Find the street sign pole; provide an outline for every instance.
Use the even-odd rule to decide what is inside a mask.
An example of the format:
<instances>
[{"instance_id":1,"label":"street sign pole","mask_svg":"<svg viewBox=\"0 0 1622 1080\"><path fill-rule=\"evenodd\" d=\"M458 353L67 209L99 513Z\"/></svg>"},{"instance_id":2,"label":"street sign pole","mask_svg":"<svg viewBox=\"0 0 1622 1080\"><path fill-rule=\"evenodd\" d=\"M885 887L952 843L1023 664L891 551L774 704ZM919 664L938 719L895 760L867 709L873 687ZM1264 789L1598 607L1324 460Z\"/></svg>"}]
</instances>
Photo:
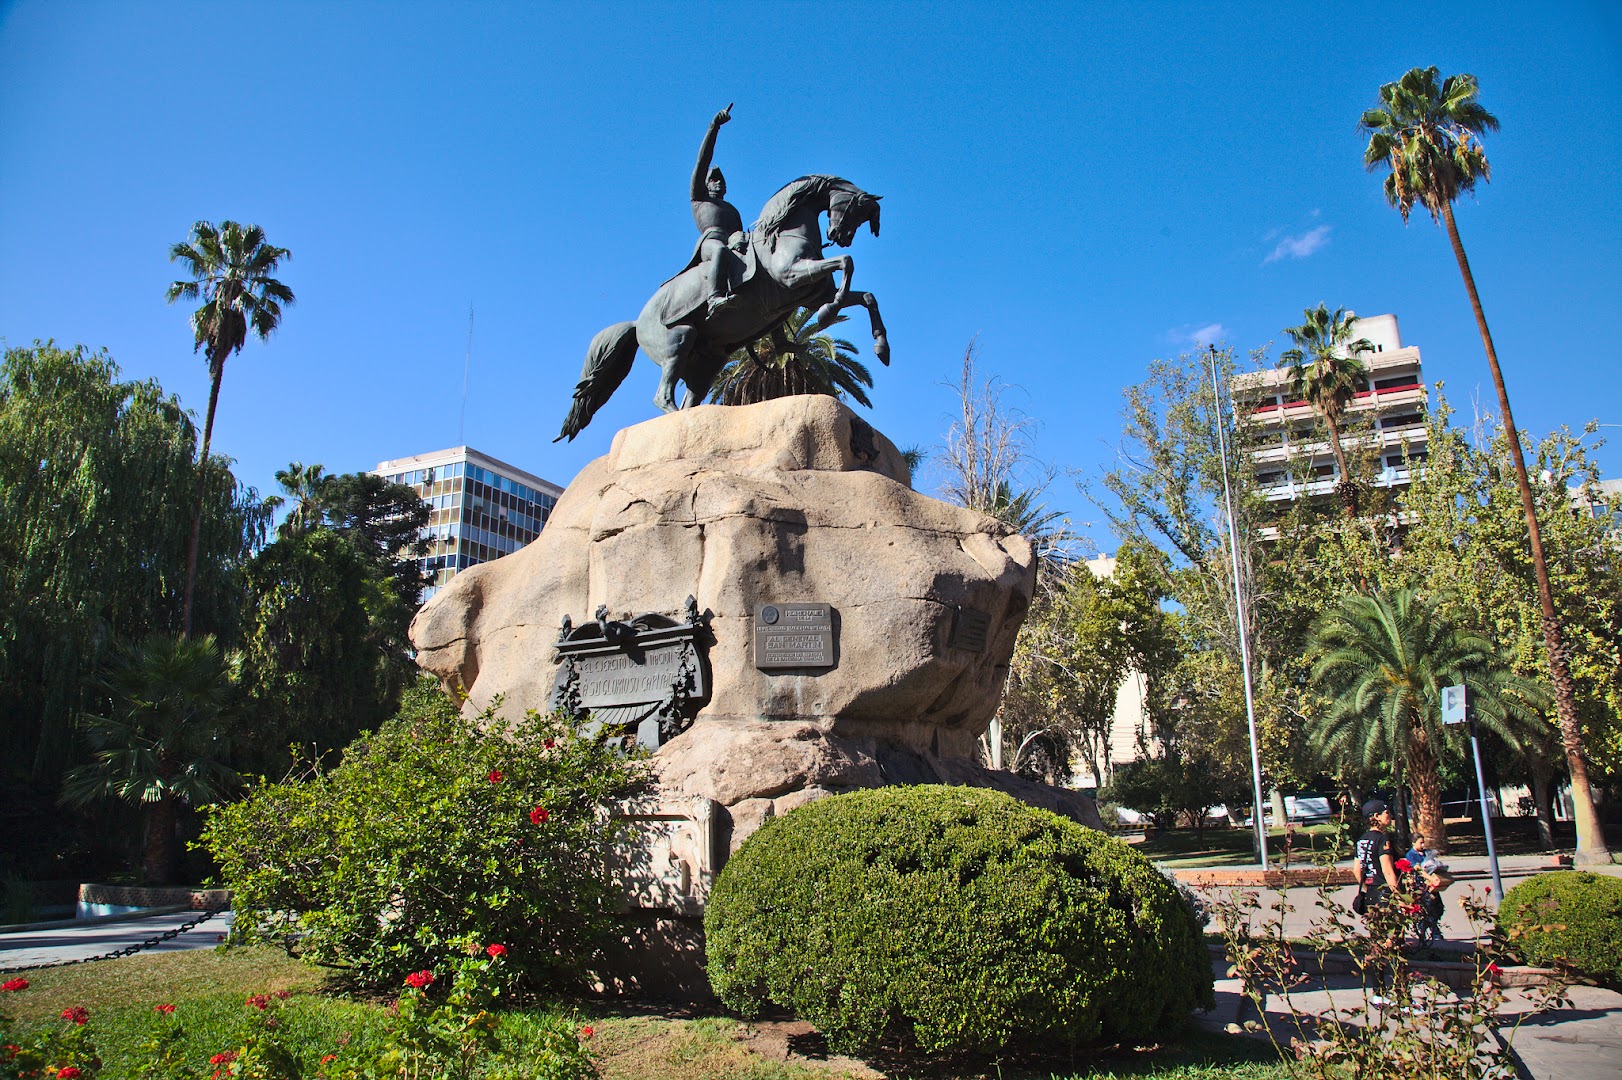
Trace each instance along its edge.
<instances>
[{"instance_id":1,"label":"street sign pole","mask_svg":"<svg viewBox=\"0 0 1622 1080\"><path fill-rule=\"evenodd\" d=\"M1465 685L1442 687L1442 718L1445 725L1468 723L1478 787L1479 799L1483 817L1484 834L1495 896L1501 902L1504 895L1492 826L1492 813L1486 790L1481 752L1469 693Z\"/></svg>"}]
</instances>

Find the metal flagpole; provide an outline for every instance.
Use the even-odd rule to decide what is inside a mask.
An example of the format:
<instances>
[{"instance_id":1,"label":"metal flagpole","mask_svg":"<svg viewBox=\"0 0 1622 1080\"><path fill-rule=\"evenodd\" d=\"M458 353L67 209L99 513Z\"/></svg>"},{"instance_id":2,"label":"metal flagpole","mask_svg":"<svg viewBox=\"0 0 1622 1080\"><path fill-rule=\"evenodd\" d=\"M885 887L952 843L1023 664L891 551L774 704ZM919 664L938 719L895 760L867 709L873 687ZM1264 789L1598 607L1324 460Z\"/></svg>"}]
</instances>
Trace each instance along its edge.
<instances>
[{"instance_id":1,"label":"metal flagpole","mask_svg":"<svg viewBox=\"0 0 1622 1080\"><path fill-rule=\"evenodd\" d=\"M1245 610L1237 550L1237 538L1234 512L1228 478L1223 414L1216 363L1217 352L1214 345L1208 345L1219 448L1223 478L1225 507L1227 512L1230 554L1233 576L1252 768L1255 805L1254 819L1257 832L1260 866L1264 871L1268 866L1267 838L1258 743L1254 710Z\"/></svg>"}]
</instances>

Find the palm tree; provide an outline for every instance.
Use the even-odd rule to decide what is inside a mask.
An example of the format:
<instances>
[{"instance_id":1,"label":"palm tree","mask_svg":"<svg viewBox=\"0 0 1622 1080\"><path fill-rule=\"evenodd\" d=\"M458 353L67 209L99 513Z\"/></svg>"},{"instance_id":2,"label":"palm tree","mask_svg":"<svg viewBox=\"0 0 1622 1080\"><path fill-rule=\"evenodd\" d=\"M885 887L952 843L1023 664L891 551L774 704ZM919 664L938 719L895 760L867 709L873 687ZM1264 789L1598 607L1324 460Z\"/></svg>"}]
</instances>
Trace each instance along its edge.
<instances>
[{"instance_id":1,"label":"palm tree","mask_svg":"<svg viewBox=\"0 0 1622 1080\"><path fill-rule=\"evenodd\" d=\"M1556 614L1531 485L1498 358L1451 207L1456 198L1491 176L1480 135L1498 128L1498 120L1478 102L1479 86L1473 75L1461 74L1439 79L1438 69L1417 67L1380 89L1380 106L1364 113L1358 126L1370 135L1363 162L1370 171L1390 169L1385 181L1386 196L1406 222L1415 203L1421 205L1445 227L1475 317L1497 393L1527 525L1555 705L1570 775L1577 840L1575 861L1580 864L1609 864L1612 859L1593 800L1581 739L1574 688L1567 663L1563 629Z\"/></svg>"},{"instance_id":2,"label":"palm tree","mask_svg":"<svg viewBox=\"0 0 1622 1080\"><path fill-rule=\"evenodd\" d=\"M333 478L325 473L324 466L319 463L307 466L300 462L292 462L287 469L277 470L275 478L286 493L286 497L272 495L265 500L265 505L274 511L291 502L288 514L278 527L278 536L285 538L305 532L324 523L326 516L325 491Z\"/></svg>"},{"instance_id":3,"label":"palm tree","mask_svg":"<svg viewBox=\"0 0 1622 1080\"><path fill-rule=\"evenodd\" d=\"M181 262L193 280L173 282L166 291L166 301L203 299L190 318L195 338L194 350L204 350L212 380L199 459L205 467L201 469L196 511L189 541L182 613L182 635L190 633L202 512L206 492L206 466L225 361L245 344L250 330L264 341L280 324L283 305L291 305L295 299L290 289L272 276L290 251L267 244L261 227L225 220L218 227L204 220L194 224L190 241L173 245L169 260Z\"/></svg>"},{"instance_id":4,"label":"palm tree","mask_svg":"<svg viewBox=\"0 0 1622 1080\"><path fill-rule=\"evenodd\" d=\"M1345 410L1355 397L1360 381L1368 375L1360 355L1375 349L1366 338L1354 338L1356 320L1341 307L1332 313L1321 302L1316 309L1304 309L1304 324L1284 330L1297 346L1280 354L1279 367L1287 369L1293 395L1308 402L1324 419L1329 430L1330 444L1340 476L1337 488L1349 518L1357 518L1358 499L1341 440L1341 424Z\"/></svg>"},{"instance_id":5,"label":"palm tree","mask_svg":"<svg viewBox=\"0 0 1622 1080\"><path fill-rule=\"evenodd\" d=\"M873 407L865 391L874 385L870 371L855 358L858 350L850 341L810 331L811 310L801 308L789 316L782 329L732 353L710 393L710 402L731 405L750 404L782 397L803 394L826 394L843 399L848 396L867 408Z\"/></svg>"},{"instance_id":6,"label":"palm tree","mask_svg":"<svg viewBox=\"0 0 1622 1080\"><path fill-rule=\"evenodd\" d=\"M1413 793L1419 828L1445 852L1439 765L1451 738L1440 717L1441 687L1463 683L1470 688L1476 717L1482 727L1518 748L1523 730L1534 727L1538 688L1510 672L1488 639L1453 625L1411 588L1389 593L1351 594L1313 625L1311 679L1330 699L1329 709L1308 721L1308 733L1331 772L1347 764L1367 774L1387 760L1394 764L1399 789L1404 775Z\"/></svg>"},{"instance_id":7,"label":"palm tree","mask_svg":"<svg viewBox=\"0 0 1622 1080\"><path fill-rule=\"evenodd\" d=\"M238 780L228 765L230 742L228 724L232 695L230 668L211 634L194 637L153 637L135 647L123 646L99 682L114 706L108 716L81 716L84 732L94 751L94 761L69 771L64 780L63 802L80 806L108 797L143 806L146 811L143 876L147 882L162 884L171 880L178 852L176 829L179 806L204 804L221 798Z\"/></svg>"}]
</instances>

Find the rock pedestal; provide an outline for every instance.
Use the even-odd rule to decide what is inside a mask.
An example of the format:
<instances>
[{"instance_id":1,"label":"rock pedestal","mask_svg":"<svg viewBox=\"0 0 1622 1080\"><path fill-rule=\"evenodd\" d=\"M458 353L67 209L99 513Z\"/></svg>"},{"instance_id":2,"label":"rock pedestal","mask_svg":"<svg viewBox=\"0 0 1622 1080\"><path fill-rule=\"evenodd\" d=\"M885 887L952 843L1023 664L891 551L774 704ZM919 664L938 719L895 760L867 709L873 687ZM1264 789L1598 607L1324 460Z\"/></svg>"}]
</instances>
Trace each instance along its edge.
<instances>
[{"instance_id":1,"label":"rock pedestal","mask_svg":"<svg viewBox=\"0 0 1622 1080\"><path fill-rule=\"evenodd\" d=\"M905 460L890 442L831 396L797 396L743 407L697 406L620 430L607 454L586 466L563 494L539 538L516 554L462 571L421 610L410 631L422 666L466 694L470 715L500 697L505 715L549 708L559 665L554 649L565 616L580 624L604 606L613 621L653 612L679 618L690 595L708 623L710 692L688 728L661 746L653 758L663 807L703 806L704 827L686 830L717 846L683 871L699 899L728 851L768 818L822 795L895 783L952 783L993 786L1096 826L1097 814L1086 797L979 768L975 749L997 706L1015 639L1034 592L1035 556L1028 542L991 518L914 492ZM830 604L833 630L832 666L760 669L754 634L762 605Z\"/></svg>"}]
</instances>

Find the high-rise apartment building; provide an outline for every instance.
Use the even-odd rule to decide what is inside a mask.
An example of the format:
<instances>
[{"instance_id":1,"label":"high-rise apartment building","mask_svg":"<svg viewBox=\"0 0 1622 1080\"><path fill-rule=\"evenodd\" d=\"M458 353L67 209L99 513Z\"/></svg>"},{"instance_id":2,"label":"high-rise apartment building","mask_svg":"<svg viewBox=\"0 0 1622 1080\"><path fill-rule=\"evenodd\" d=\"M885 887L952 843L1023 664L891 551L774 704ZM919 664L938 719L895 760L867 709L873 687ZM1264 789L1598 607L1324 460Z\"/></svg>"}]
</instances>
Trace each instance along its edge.
<instances>
[{"instance_id":1,"label":"high-rise apartment building","mask_svg":"<svg viewBox=\"0 0 1622 1080\"><path fill-rule=\"evenodd\" d=\"M1375 351L1359 354L1368 371L1347 411L1349 421L1370 420L1367 430L1342 438L1347 457L1373 449L1379 462L1374 485L1397 489L1410 483L1409 462L1423 461L1427 453L1425 414L1427 395L1422 380L1419 348L1403 344L1395 314L1355 319L1353 339L1368 338ZM1332 494L1340 478L1323 422L1308 403L1292 398L1287 371L1271 369L1236 375L1232 385L1236 409L1248 412L1249 421L1260 426L1263 444L1253 455L1256 479L1270 502Z\"/></svg>"},{"instance_id":2,"label":"high-rise apartment building","mask_svg":"<svg viewBox=\"0 0 1622 1080\"><path fill-rule=\"evenodd\" d=\"M418 561L430 582L423 596L424 602L460 570L514 552L537 537L562 491L557 485L465 446L380 462L374 471L388 480L412 486L430 506L430 520L424 534L429 549Z\"/></svg>"}]
</instances>

